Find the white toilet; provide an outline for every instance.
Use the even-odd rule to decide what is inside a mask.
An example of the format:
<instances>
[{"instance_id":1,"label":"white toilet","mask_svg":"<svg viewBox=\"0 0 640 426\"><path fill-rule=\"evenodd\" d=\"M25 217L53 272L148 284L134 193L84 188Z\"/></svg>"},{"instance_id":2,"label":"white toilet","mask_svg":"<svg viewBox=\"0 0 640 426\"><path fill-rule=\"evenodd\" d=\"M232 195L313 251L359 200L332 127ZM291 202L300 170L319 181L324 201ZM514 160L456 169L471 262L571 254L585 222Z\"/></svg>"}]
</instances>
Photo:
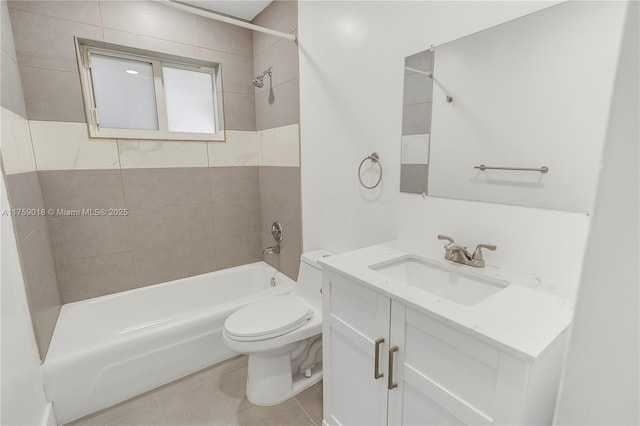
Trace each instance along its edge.
<instances>
[{"instance_id":1,"label":"white toilet","mask_svg":"<svg viewBox=\"0 0 640 426\"><path fill-rule=\"evenodd\" d=\"M277 404L284 401L317 382L322 378L322 348L321 344L322 320L321 269L316 260L333 254L325 249L302 254L298 280L294 289L290 294L279 295L249 304L230 315L225 322L223 336L224 342L230 349L248 355L247 399L253 404L266 406Z\"/></svg>"}]
</instances>

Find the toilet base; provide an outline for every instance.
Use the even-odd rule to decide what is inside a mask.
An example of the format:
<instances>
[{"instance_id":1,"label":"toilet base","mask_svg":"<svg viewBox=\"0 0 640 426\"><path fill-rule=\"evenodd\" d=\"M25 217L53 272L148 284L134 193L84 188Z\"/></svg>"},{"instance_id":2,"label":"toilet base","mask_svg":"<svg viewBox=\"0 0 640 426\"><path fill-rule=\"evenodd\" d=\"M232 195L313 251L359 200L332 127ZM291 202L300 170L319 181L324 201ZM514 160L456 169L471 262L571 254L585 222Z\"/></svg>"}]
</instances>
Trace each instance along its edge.
<instances>
[{"instance_id":1,"label":"toilet base","mask_svg":"<svg viewBox=\"0 0 640 426\"><path fill-rule=\"evenodd\" d=\"M321 380L322 376L321 345L321 337L316 337L296 344L292 344L274 351L249 354L246 392L248 400L255 405L268 406L281 403Z\"/></svg>"},{"instance_id":2,"label":"toilet base","mask_svg":"<svg viewBox=\"0 0 640 426\"><path fill-rule=\"evenodd\" d=\"M249 369L247 381L247 398L252 404L260 406L269 406L276 405L285 401L315 384L319 382L322 378L322 362L318 362L312 370L311 376L307 378L303 373L296 373L291 380L277 383L270 381L270 386L260 385L260 380L256 380L258 377L251 375L251 370Z\"/></svg>"}]
</instances>

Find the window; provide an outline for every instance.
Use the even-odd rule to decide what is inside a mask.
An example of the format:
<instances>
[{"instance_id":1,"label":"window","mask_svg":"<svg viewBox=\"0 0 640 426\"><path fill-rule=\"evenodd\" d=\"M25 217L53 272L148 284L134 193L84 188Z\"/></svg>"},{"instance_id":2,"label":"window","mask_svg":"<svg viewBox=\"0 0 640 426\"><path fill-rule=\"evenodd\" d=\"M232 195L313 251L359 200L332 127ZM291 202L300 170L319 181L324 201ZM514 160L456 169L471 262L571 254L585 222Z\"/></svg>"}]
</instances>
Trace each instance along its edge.
<instances>
[{"instance_id":1,"label":"window","mask_svg":"<svg viewBox=\"0 0 640 426\"><path fill-rule=\"evenodd\" d=\"M152 53L139 54L133 49L112 50L85 45L78 42L78 49L86 116L91 138L146 139L187 140L224 140L224 126L219 65L195 60L158 55L154 58Z\"/></svg>"}]
</instances>

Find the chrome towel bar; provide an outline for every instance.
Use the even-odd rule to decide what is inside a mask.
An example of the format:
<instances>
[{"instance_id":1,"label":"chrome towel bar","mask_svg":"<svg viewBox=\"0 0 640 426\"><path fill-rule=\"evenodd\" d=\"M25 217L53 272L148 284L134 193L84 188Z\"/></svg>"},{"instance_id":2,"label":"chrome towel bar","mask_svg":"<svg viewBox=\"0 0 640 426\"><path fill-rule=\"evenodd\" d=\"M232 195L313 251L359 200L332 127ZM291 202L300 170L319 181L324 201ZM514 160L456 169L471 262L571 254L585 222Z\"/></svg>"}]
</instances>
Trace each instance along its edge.
<instances>
[{"instance_id":1,"label":"chrome towel bar","mask_svg":"<svg viewBox=\"0 0 640 426\"><path fill-rule=\"evenodd\" d=\"M542 166L538 168L527 168L509 167L487 166L483 164L478 166L474 166L475 169L479 169L483 171L491 169L492 170L500 170L523 171L534 171L542 173L547 173L549 170L549 168L545 166Z\"/></svg>"}]
</instances>

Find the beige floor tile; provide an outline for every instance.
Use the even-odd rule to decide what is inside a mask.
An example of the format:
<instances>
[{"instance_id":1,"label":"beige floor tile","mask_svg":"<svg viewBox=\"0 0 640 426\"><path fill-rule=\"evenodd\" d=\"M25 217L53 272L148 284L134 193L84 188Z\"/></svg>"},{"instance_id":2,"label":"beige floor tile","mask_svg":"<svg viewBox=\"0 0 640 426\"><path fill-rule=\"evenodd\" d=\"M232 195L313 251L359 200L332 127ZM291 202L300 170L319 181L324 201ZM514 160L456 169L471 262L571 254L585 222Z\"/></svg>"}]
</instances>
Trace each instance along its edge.
<instances>
[{"instance_id":1,"label":"beige floor tile","mask_svg":"<svg viewBox=\"0 0 640 426\"><path fill-rule=\"evenodd\" d=\"M157 401L153 392L149 392L93 414L67 424L67 426L119 425L128 424L145 424L140 421L146 418L146 424L151 424L151 418L156 418L155 423L159 422L158 412L159 408Z\"/></svg>"},{"instance_id":2,"label":"beige floor tile","mask_svg":"<svg viewBox=\"0 0 640 426\"><path fill-rule=\"evenodd\" d=\"M257 406L249 403L240 407L234 416L225 418L215 419L213 424L217 425L260 426L309 426L313 424L313 420L309 417L295 400L292 398L282 403L274 406L267 407Z\"/></svg>"},{"instance_id":3,"label":"beige floor tile","mask_svg":"<svg viewBox=\"0 0 640 426\"><path fill-rule=\"evenodd\" d=\"M309 416L315 422L321 420L323 415L323 395L322 380L314 385L295 396L295 398Z\"/></svg>"},{"instance_id":4,"label":"beige floor tile","mask_svg":"<svg viewBox=\"0 0 640 426\"><path fill-rule=\"evenodd\" d=\"M322 417L322 390L321 383L313 386L295 397L275 406L261 407L250 404L246 398L247 356L239 356L163 386L137 397L74 422L73 426L103 425L108 426L140 425L153 426L167 425L178 426L197 425L258 426L309 426Z\"/></svg>"}]
</instances>

